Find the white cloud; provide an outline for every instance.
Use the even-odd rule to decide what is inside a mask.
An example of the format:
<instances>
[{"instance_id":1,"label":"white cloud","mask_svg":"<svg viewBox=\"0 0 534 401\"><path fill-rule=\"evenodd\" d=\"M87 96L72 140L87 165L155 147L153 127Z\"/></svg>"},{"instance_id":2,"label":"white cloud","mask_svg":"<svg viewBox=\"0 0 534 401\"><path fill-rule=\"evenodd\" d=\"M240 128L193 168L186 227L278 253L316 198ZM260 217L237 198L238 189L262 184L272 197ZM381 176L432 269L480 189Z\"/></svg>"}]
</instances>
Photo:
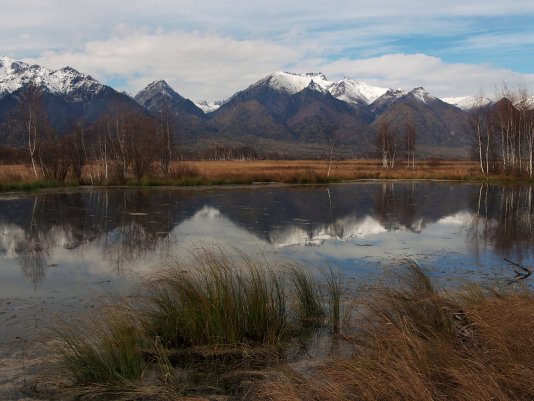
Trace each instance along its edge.
<instances>
[{"instance_id":1,"label":"white cloud","mask_svg":"<svg viewBox=\"0 0 534 401\"><path fill-rule=\"evenodd\" d=\"M482 91L490 97L502 82L526 85L532 92L534 88L534 74L523 74L486 65L476 65L460 63L447 63L439 58L421 54L390 54L358 60L344 59L328 61L321 57L309 57L315 50L313 46L297 48L275 44L260 40L237 40L212 34L158 31L154 33L122 27L111 39L88 43L81 51L69 52L46 52L40 58L28 60L54 69L69 65L108 83L117 77L124 82L122 89L135 93L154 80L165 79L177 91L184 96L194 100L205 99L213 100L226 98L274 71L281 69L289 69L295 72L321 71L331 79L339 79L346 76L375 85L410 90L415 87L422 86L435 96L446 97L473 95Z\"/></svg>"},{"instance_id":2,"label":"white cloud","mask_svg":"<svg viewBox=\"0 0 534 401\"><path fill-rule=\"evenodd\" d=\"M362 60L340 60L325 64L320 67L327 75L337 75L341 73L374 84L395 88L400 87L409 90L415 87L422 86L435 96L444 97L475 95L481 91L490 97L498 86L503 82L511 84L524 84L532 92L534 88L534 74L521 74L509 70L496 68L488 65L477 65L458 63L446 63L439 58L421 54L390 54Z\"/></svg>"},{"instance_id":3,"label":"white cloud","mask_svg":"<svg viewBox=\"0 0 534 401\"><path fill-rule=\"evenodd\" d=\"M151 33L125 28L110 39L88 43L81 51L67 52L46 52L41 56L30 61L52 68L58 68L69 65L105 82L117 77L125 80L125 89L136 92L153 80L166 79L170 85L183 95L194 100L207 98L216 99L228 97L246 85L255 81L260 77L280 68L284 64L301 56L298 51L261 40L237 40L219 35L181 32L160 32Z\"/></svg>"}]
</instances>

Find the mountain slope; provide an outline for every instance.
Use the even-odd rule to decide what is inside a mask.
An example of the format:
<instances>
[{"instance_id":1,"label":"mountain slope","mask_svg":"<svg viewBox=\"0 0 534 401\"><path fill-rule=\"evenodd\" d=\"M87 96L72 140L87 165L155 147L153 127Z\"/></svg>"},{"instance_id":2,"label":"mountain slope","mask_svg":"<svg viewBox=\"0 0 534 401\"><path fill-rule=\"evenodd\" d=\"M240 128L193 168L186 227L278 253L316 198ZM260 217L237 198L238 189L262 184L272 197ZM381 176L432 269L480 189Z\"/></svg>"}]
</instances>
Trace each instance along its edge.
<instances>
[{"instance_id":1,"label":"mountain slope","mask_svg":"<svg viewBox=\"0 0 534 401\"><path fill-rule=\"evenodd\" d=\"M136 95L134 96L134 100L149 111L157 113L163 111L166 107L176 113L184 113L203 117L204 113L203 110L198 107L190 100L183 97L173 90L164 80L162 80L153 82L148 85Z\"/></svg>"},{"instance_id":2,"label":"mountain slope","mask_svg":"<svg viewBox=\"0 0 534 401\"><path fill-rule=\"evenodd\" d=\"M304 143L325 143L333 138L353 142L369 131L366 122L373 120L365 105L356 107L333 97L328 90L330 83L322 74L309 74L301 75L285 73L276 73L268 76L231 97L226 103L213 113L210 123L221 135L234 137L255 136L267 139L291 141L300 141Z\"/></svg>"},{"instance_id":3,"label":"mountain slope","mask_svg":"<svg viewBox=\"0 0 534 401\"><path fill-rule=\"evenodd\" d=\"M388 91L384 96L378 99L370 106L377 115L376 119L373 123L373 127L377 128L381 121L387 121L402 134L407 122L413 122L417 131L417 143L423 145L456 148L466 148L470 143L468 114L460 109L432 96L422 88L416 88L407 93Z\"/></svg>"},{"instance_id":4,"label":"mountain slope","mask_svg":"<svg viewBox=\"0 0 534 401\"><path fill-rule=\"evenodd\" d=\"M190 100L183 97L171 88L164 80L160 80L151 83L138 93L134 98L137 102L157 118L166 118L167 115L171 117L174 133L180 138L196 137L207 132L206 125L204 121L205 114L203 110Z\"/></svg>"}]
</instances>

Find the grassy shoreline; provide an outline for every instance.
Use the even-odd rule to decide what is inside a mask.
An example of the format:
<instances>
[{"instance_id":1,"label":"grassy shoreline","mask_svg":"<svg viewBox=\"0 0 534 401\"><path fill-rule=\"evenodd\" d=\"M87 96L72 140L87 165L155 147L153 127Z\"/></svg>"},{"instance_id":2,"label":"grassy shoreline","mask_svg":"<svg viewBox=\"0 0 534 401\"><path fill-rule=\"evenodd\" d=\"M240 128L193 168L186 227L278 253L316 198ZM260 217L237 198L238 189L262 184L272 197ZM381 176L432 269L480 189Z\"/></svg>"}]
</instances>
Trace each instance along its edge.
<instances>
[{"instance_id":1,"label":"grassy shoreline","mask_svg":"<svg viewBox=\"0 0 534 401\"><path fill-rule=\"evenodd\" d=\"M183 187L276 184L323 184L367 180L441 180L467 182L533 183L534 179L525 176L499 175L484 176L478 172L476 163L468 161L421 161L415 170L407 169L401 164L397 169L382 169L379 160L336 161L332 166L330 175L328 173L329 165L327 161L299 160L301 161L232 161L214 162L210 161L178 162L173 165L169 174L165 176L158 174L144 178L139 181L129 180L123 183L111 180L107 183L94 179L88 166L85 170L81 180L69 180L62 182L50 180L34 179L28 166L19 165L13 166L0 165L0 192L21 191L25 192L51 188L58 188L84 186L107 186L151 187L170 186Z\"/></svg>"},{"instance_id":2,"label":"grassy shoreline","mask_svg":"<svg viewBox=\"0 0 534 401\"><path fill-rule=\"evenodd\" d=\"M264 259L253 259L239 252L231 257L220 248L193 250L191 259L170 262L158 275L147 278L145 295L132 303L113 303L88 326L69 324L55 329L53 348L64 380L56 384L51 395L60 399L185 400L195 397L202 400L339 401L354 399L367 401L390 400L477 400L496 399L503 401L534 399L534 386L529 379L533 375L534 343L534 292L522 282L503 288L482 288L474 284L453 292L439 288L424 269L409 261L393 270L389 279L378 285L359 289L330 270L314 276L306 267L286 263L270 264ZM293 363L292 351L300 359L307 340L317 335L323 338L318 344L329 349L318 363L304 369Z\"/></svg>"}]
</instances>

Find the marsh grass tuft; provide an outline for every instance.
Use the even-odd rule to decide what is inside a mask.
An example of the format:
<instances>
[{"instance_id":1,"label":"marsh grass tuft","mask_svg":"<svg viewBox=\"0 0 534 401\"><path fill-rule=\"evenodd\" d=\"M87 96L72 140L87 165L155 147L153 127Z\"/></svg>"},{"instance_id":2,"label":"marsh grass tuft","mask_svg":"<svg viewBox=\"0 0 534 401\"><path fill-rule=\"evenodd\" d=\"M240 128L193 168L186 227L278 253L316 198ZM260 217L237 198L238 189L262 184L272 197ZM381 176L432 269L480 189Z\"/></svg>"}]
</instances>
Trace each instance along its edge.
<instances>
[{"instance_id":1,"label":"marsh grass tuft","mask_svg":"<svg viewBox=\"0 0 534 401\"><path fill-rule=\"evenodd\" d=\"M215 365L222 365L222 371L237 365L254 367L277 363L284 358L284 346L289 345L293 339L301 339L330 325L335 333L339 332L341 292L340 276L332 271L313 274L301 266L292 263L270 264L265 257L252 258L239 251L228 253L219 248L201 248L190 252L189 258L171 260L157 273L148 279L144 288L134 302L106 308L111 311L97 324L86 327L67 326L56 329L57 349L63 369L74 384L81 385L128 386L143 376L146 371L160 372L164 382L175 385L174 370L177 366L187 369L192 365L198 370Z\"/></svg>"},{"instance_id":2,"label":"marsh grass tuft","mask_svg":"<svg viewBox=\"0 0 534 401\"><path fill-rule=\"evenodd\" d=\"M350 308L346 308L343 320L342 313L342 283L343 279L341 274L339 271L335 271L331 266L329 268L321 272L324 278L324 282L326 287L329 311L328 316L329 316L331 329L333 334L339 334L341 329L342 321L350 319Z\"/></svg>"},{"instance_id":3,"label":"marsh grass tuft","mask_svg":"<svg viewBox=\"0 0 534 401\"><path fill-rule=\"evenodd\" d=\"M145 368L145 362L143 356L144 339L139 327L129 316L114 313L106 315L106 319L92 327L84 327L69 325L56 329L56 350L60 358L61 368L74 383L80 385L90 385L97 384L125 386L140 378Z\"/></svg>"},{"instance_id":4,"label":"marsh grass tuft","mask_svg":"<svg viewBox=\"0 0 534 401\"><path fill-rule=\"evenodd\" d=\"M323 303L323 295L318 284L309 271L304 269L302 266L293 264L288 266L289 275L293 290L294 299L293 303L297 318L301 325L306 328L322 326L325 315L326 315Z\"/></svg>"},{"instance_id":5,"label":"marsh grass tuft","mask_svg":"<svg viewBox=\"0 0 534 401\"><path fill-rule=\"evenodd\" d=\"M189 346L250 343L265 344L275 344L281 341L287 333L286 301L282 277L264 262L253 260L240 252L237 262L220 250L204 250L192 253L192 263L175 260L154 279L150 281L148 306L144 318L144 327L150 335L157 337L167 346Z\"/></svg>"},{"instance_id":6,"label":"marsh grass tuft","mask_svg":"<svg viewBox=\"0 0 534 401\"><path fill-rule=\"evenodd\" d=\"M344 299L341 275L332 269L313 274L297 264L271 265L264 259L253 259L241 253L230 255L219 249L201 249L191 253L191 259L174 261L149 281L146 300L134 308L122 308L122 313L106 315L100 324L92 328L66 327L57 331L59 357L66 374L77 385L102 385L122 389L127 388L151 369L160 371L164 377L162 391L170 389L176 394L200 394L187 385L207 386L211 390L222 383L232 389L242 386L238 369L255 375L254 392L247 390L247 399L287 401L299 400L334 401L350 400L479 401L492 399L505 401L534 399L534 319L534 295L528 286L490 290L474 285L461 291L449 292L439 288L424 269L411 260L390 280L379 286L369 288L358 301L354 319L338 338L352 345L350 354L337 354L314 369L293 371L289 365L277 365L276 374L264 374L267 370L274 371L268 360L284 361L284 355L276 352L307 330L331 326L333 334L339 332L344 312ZM188 358L195 364L190 377L198 376L199 382L182 383L176 372L183 368Z\"/></svg>"}]
</instances>

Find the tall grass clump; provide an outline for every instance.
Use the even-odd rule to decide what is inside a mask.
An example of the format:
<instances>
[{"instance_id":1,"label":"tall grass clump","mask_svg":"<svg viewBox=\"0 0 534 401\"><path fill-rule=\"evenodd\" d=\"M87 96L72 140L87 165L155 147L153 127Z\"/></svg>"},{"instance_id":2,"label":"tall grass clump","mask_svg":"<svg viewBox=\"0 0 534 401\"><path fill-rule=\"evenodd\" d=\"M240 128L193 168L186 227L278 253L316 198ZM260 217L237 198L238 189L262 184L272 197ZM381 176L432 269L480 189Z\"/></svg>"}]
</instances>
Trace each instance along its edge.
<instances>
[{"instance_id":1,"label":"tall grass clump","mask_svg":"<svg viewBox=\"0 0 534 401\"><path fill-rule=\"evenodd\" d=\"M143 356L144 339L138 325L133 322L130 316L121 316L116 314L106 315L106 320L91 327L84 327L69 325L55 330L56 349L63 372L77 385L128 385L142 376L146 365Z\"/></svg>"},{"instance_id":2,"label":"tall grass clump","mask_svg":"<svg viewBox=\"0 0 534 401\"><path fill-rule=\"evenodd\" d=\"M287 335L288 321L285 289L283 277L272 269L266 262L253 260L241 252L238 257L233 259L221 250L211 250L203 249L192 253L192 259L188 262L176 260L160 273L150 282L148 304L144 319L146 329L150 335L158 337L166 346L183 346L229 344L276 344Z\"/></svg>"},{"instance_id":3,"label":"tall grass clump","mask_svg":"<svg viewBox=\"0 0 534 401\"><path fill-rule=\"evenodd\" d=\"M342 276L340 272L336 272L330 266L327 270L322 271L326 288L329 311L328 315L330 321L329 321L333 334L338 334L340 331L342 320ZM349 313L350 311L346 310L345 312Z\"/></svg>"},{"instance_id":4,"label":"tall grass clump","mask_svg":"<svg viewBox=\"0 0 534 401\"><path fill-rule=\"evenodd\" d=\"M266 365L280 362L280 355L288 355L296 339L300 340L329 325L334 333L339 332L340 318L341 288L340 277L333 272L312 274L302 266L287 263L271 264L264 258L252 258L239 251L228 253L219 248L202 248L189 252L189 258L171 260L157 273L147 280L139 295L128 304L123 303L114 308L123 312L106 315L99 324L83 327L69 325L56 330L56 346L62 368L74 384L86 386L95 384L114 387L129 386L148 372L161 371L166 379L180 377L173 369L178 365L187 370L203 370L215 362L220 370L230 369L227 363L237 360L239 365L252 359Z\"/></svg>"},{"instance_id":5,"label":"tall grass clump","mask_svg":"<svg viewBox=\"0 0 534 401\"><path fill-rule=\"evenodd\" d=\"M309 377L288 375L263 386L256 399L337 401L353 399L365 401L394 400L430 401L434 400L471 401L494 400L534 400L534 363L534 297L530 289L499 291L481 290L451 293L438 289L426 272L414 263L409 263L398 278L378 288L369 290L359 309L358 325L353 334L354 356L340 357L328 362Z\"/></svg>"},{"instance_id":6,"label":"tall grass clump","mask_svg":"<svg viewBox=\"0 0 534 401\"><path fill-rule=\"evenodd\" d=\"M293 302L293 307L298 320L303 327L316 327L322 325L325 315L326 315L323 304L323 297L318 282L314 278L309 270L305 270L302 266L296 265L289 265L288 269L290 281L292 285L293 293L294 297Z\"/></svg>"}]
</instances>

